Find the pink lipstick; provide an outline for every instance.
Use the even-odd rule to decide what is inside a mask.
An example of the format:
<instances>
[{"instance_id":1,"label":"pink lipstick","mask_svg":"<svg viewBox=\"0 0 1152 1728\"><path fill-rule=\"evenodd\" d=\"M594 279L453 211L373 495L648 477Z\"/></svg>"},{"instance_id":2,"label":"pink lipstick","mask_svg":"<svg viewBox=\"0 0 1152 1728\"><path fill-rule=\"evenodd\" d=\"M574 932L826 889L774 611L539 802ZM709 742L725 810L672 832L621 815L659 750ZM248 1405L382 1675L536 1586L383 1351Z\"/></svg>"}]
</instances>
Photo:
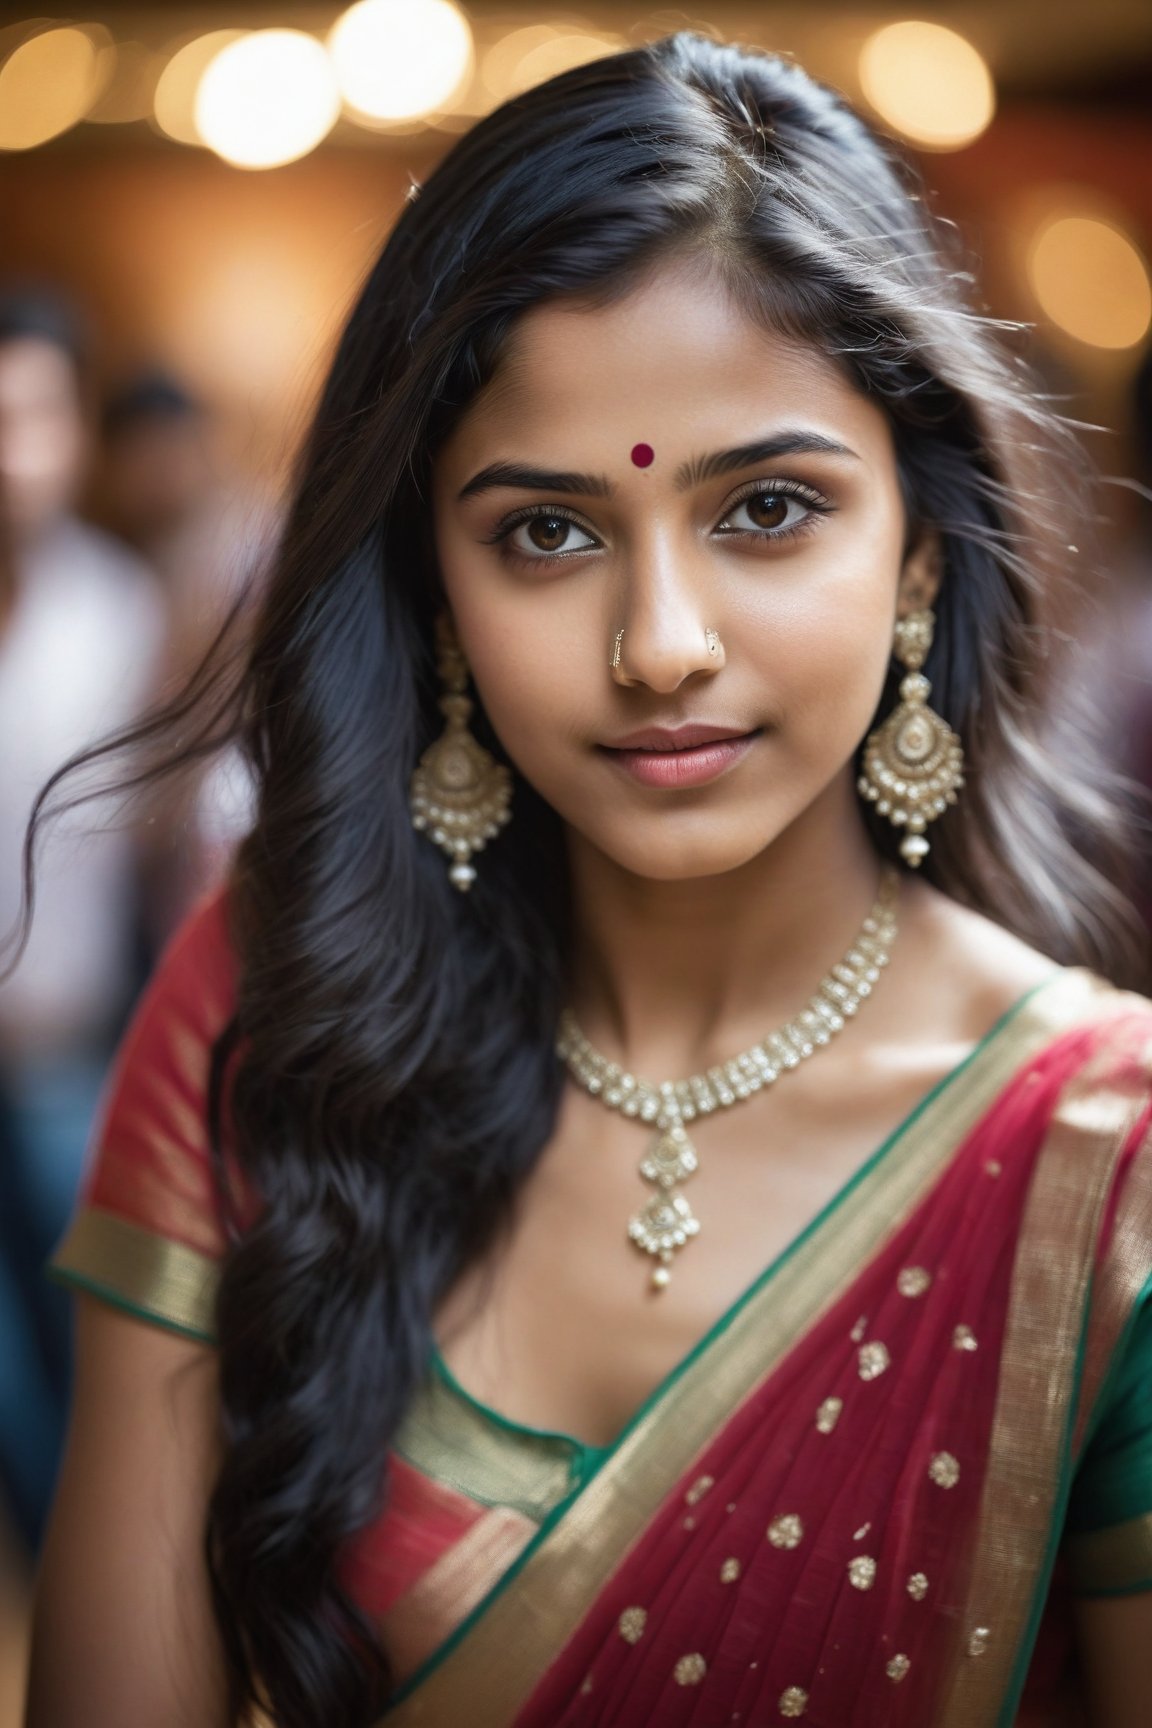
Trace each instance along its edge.
<instances>
[{"instance_id":1,"label":"pink lipstick","mask_svg":"<svg viewBox=\"0 0 1152 1728\"><path fill-rule=\"evenodd\" d=\"M666 789L695 786L709 782L725 772L748 752L761 730L744 731L735 726L691 724L673 729L652 727L630 734L613 744L600 746L615 764L641 784Z\"/></svg>"}]
</instances>

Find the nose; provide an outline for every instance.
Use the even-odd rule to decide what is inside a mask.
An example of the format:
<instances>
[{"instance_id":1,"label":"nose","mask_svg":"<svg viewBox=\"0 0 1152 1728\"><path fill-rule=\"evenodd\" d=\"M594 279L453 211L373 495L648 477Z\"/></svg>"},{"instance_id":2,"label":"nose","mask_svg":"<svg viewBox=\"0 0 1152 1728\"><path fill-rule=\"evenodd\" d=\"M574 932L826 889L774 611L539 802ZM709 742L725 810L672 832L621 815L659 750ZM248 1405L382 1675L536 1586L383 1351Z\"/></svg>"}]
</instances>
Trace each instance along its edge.
<instances>
[{"instance_id":1,"label":"nose","mask_svg":"<svg viewBox=\"0 0 1152 1728\"><path fill-rule=\"evenodd\" d=\"M652 553L642 562L636 559L628 576L627 603L619 614L610 648L610 671L614 682L623 688L645 686L664 695L674 692L684 680L699 672L713 672L723 667L726 657L717 619L710 613L702 582L694 582L690 571L676 569L669 553Z\"/></svg>"}]
</instances>

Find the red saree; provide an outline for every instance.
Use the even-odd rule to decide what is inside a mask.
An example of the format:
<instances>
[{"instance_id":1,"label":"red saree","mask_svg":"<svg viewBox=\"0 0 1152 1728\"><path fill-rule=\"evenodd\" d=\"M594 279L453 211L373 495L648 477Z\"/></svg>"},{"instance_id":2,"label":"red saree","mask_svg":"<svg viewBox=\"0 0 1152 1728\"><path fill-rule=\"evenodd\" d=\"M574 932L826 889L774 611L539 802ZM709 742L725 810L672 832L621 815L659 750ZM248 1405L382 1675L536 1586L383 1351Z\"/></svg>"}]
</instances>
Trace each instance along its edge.
<instances>
[{"instance_id":1,"label":"red saree","mask_svg":"<svg viewBox=\"0 0 1152 1728\"><path fill-rule=\"evenodd\" d=\"M970 1728L1078 1720L1067 1610L1073 1593L1152 1589L1152 1005L1071 968L1058 971L1012 1010L725 1315L606 1449L509 1423L457 1387L437 1357L388 1458L389 1497L379 1520L347 1547L344 1579L376 1623L401 1680L383 1722L447 1728L763 1724L798 1718L830 1728ZM207 1171L202 1107L208 1043L227 1015L233 976L220 896L201 905L173 941L116 1059L82 1201L51 1270L153 1321L209 1338L220 1241Z\"/></svg>"}]
</instances>

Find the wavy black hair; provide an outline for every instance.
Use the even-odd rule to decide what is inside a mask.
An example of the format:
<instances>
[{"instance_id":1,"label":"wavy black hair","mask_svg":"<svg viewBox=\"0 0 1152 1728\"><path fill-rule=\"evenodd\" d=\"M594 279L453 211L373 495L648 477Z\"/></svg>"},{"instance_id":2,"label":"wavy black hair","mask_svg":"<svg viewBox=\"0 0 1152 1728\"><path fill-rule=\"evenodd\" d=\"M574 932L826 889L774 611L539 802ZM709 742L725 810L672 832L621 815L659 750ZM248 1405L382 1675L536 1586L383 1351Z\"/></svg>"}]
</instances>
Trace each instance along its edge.
<instances>
[{"instance_id":1,"label":"wavy black hair","mask_svg":"<svg viewBox=\"0 0 1152 1728\"><path fill-rule=\"evenodd\" d=\"M963 246L898 148L790 59L683 33L582 66L507 102L462 137L402 211L348 321L305 448L276 566L238 649L232 616L185 690L84 760L146 748L147 760L119 782L128 791L239 739L259 787L255 825L236 855L228 907L241 972L236 1016L213 1050L212 1129L223 1201L222 1128L265 1207L246 1233L233 1215L216 1311L226 1453L211 1501L205 1546L238 1720L255 1700L284 1728L363 1728L385 1708L395 1680L375 1631L339 1584L342 1545L377 1518L388 1491L386 1452L427 1363L436 1301L506 1228L515 1195L553 1130L564 1072L552 1046L570 958L569 888L559 816L516 774L514 820L486 852L469 896L450 886L443 857L410 823L407 786L417 757L440 729L432 642L442 596L429 529L430 465L440 442L494 371L520 314L559 295L606 303L674 256L705 253L755 317L828 355L890 417L909 527L936 526L945 551L937 634L927 667L937 707L962 737L971 764L961 806L935 828L926 877L1057 958L1130 980L1138 929L1122 888L1125 810L1103 783L1045 749L1045 712L1070 576L1085 559L1092 500L1074 425L1050 406L1009 325L981 311ZM867 812L877 852L896 859L897 833ZM25 845L28 907L32 839L47 796L73 760L42 791ZM506 761L479 704L475 734ZM895 663L880 712L896 698Z\"/></svg>"}]
</instances>

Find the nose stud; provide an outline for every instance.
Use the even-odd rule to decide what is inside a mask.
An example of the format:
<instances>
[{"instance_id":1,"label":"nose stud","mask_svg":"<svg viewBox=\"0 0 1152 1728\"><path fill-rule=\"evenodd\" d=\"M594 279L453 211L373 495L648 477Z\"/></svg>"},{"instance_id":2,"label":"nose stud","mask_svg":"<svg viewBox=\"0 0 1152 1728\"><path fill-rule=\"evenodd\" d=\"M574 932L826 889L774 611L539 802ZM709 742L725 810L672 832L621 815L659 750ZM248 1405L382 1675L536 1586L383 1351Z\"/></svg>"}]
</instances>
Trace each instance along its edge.
<instances>
[{"instance_id":1,"label":"nose stud","mask_svg":"<svg viewBox=\"0 0 1152 1728\"><path fill-rule=\"evenodd\" d=\"M711 658L718 658L721 652L721 642L717 631L711 627L705 627L705 639L708 653ZM616 670L620 664L623 636L624 632L622 628L615 635L612 655L610 663L612 670Z\"/></svg>"}]
</instances>

